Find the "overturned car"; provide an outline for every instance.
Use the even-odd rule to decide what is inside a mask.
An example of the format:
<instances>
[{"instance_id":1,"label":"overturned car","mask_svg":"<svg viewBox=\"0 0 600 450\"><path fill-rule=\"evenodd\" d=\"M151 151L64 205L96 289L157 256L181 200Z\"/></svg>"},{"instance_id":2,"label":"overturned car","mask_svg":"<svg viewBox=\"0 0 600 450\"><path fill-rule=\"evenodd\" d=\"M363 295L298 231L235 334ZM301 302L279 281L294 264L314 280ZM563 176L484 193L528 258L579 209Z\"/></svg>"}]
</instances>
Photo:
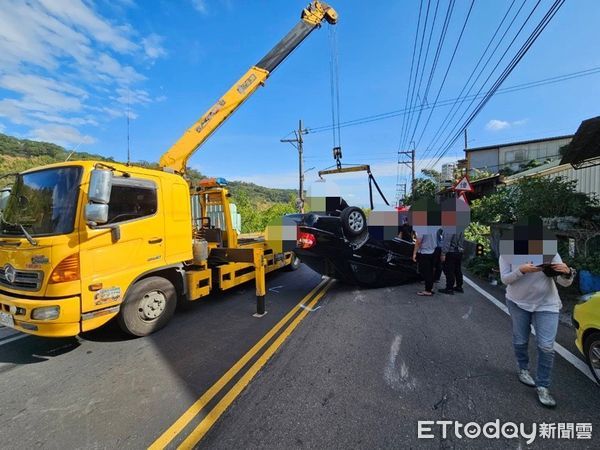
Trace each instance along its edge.
<instances>
[{"instance_id":1,"label":"overturned car","mask_svg":"<svg viewBox=\"0 0 600 450\"><path fill-rule=\"evenodd\" d=\"M399 236L403 226L407 226L405 216L396 211L373 211L369 218L369 224L362 209L349 206L341 197L333 198L329 197L321 211L286 216L286 220L295 222L297 229L297 239L295 253L305 264L317 272L345 282L362 286L375 287L398 284L414 281L420 278L417 269L417 265L412 259L414 244L409 232Z\"/></svg>"}]
</instances>

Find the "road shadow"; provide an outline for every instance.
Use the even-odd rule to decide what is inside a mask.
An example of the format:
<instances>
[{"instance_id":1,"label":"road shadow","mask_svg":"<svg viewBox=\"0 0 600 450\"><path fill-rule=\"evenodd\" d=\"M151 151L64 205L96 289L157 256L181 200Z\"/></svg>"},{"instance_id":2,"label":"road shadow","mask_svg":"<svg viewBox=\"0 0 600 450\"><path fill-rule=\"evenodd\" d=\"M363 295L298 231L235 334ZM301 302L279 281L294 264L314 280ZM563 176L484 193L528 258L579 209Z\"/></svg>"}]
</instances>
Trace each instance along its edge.
<instances>
[{"instance_id":1,"label":"road shadow","mask_svg":"<svg viewBox=\"0 0 600 450\"><path fill-rule=\"evenodd\" d=\"M32 336L5 344L0 347L0 373L11 368L11 365L23 365L41 363L49 360L55 357L69 353L75 350L81 345L79 341L76 337L70 338L56 338L54 339Z\"/></svg>"}]
</instances>

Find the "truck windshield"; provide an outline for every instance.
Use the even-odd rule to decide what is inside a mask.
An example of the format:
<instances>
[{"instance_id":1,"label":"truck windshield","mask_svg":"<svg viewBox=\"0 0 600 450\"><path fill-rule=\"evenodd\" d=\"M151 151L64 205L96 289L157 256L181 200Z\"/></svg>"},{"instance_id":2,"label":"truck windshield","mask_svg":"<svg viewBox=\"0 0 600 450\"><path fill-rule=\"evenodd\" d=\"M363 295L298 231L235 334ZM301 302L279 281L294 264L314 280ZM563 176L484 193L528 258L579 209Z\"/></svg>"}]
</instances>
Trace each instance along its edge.
<instances>
[{"instance_id":1,"label":"truck windshield","mask_svg":"<svg viewBox=\"0 0 600 450\"><path fill-rule=\"evenodd\" d=\"M73 231L82 167L70 166L66 167L47 169L18 175L6 203L6 207L1 212L0 219L0 235L23 235L22 225L31 236L67 234Z\"/></svg>"}]
</instances>

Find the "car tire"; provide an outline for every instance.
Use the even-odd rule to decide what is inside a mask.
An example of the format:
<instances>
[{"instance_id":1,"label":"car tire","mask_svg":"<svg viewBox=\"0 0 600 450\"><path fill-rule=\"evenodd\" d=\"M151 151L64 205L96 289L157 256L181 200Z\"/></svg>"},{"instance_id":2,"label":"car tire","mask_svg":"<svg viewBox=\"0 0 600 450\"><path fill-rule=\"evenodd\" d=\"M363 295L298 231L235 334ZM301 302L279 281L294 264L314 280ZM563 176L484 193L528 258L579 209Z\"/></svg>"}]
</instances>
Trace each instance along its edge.
<instances>
[{"instance_id":1,"label":"car tire","mask_svg":"<svg viewBox=\"0 0 600 450\"><path fill-rule=\"evenodd\" d=\"M285 270L288 271L296 271L300 266L301 265L301 261L299 257L294 253L292 253L292 260L289 265L285 266Z\"/></svg>"},{"instance_id":2,"label":"car tire","mask_svg":"<svg viewBox=\"0 0 600 450\"><path fill-rule=\"evenodd\" d=\"M366 231L367 227L366 217L364 213L361 208L355 207L346 207L341 213L340 218L343 230L347 237L351 237L353 238L361 235Z\"/></svg>"},{"instance_id":3,"label":"car tire","mask_svg":"<svg viewBox=\"0 0 600 450\"><path fill-rule=\"evenodd\" d=\"M600 383L600 332L596 331L587 336L584 342L584 353L590 370L598 383Z\"/></svg>"},{"instance_id":4,"label":"car tire","mask_svg":"<svg viewBox=\"0 0 600 450\"><path fill-rule=\"evenodd\" d=\"M128 291L122 304L118 318L118 323L121 329L127 333L139 337L146 336L164 327L172 317L177 304L177 294L175 288L171 282L163 277L153 276L138 281Z\"/></svg>"}]
</instances>

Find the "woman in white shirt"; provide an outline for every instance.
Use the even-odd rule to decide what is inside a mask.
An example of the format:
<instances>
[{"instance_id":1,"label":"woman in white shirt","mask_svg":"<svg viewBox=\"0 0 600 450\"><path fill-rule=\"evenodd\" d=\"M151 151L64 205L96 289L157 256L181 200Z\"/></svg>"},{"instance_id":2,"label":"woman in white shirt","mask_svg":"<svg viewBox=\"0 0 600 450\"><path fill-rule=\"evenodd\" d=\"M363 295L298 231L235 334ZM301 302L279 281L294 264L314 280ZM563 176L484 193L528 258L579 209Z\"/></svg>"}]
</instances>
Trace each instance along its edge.
<instances>
[{"instance_id":1,"label":"woman in white shirt","mask_svg":"<svg viewBox=\"0 0 600 450\"><path fill-rule=\"evenodd\" d=\"M507 285L506 294L506 303L510 313L512 321L514 351L519 367L518 377L521 382L529 386L536 387L539 401L543 406L550 407L556 406L556 402L549 391L554 357L554 346L559 320L559 311L562 306L555 281L563 286L570 286L574 278L575 272L562 262L560 257L557 253L552 260L551 264L545 269L530 263L522 264L518 266L511 264L509 256L500 255L499 262L502 282ZM529 372L529 365L528 344L531 324L535 328L538 360L535 382ZM551 268L557 276L547 276L544 271L549 273Z\"/></svg>"}]
</instances>

